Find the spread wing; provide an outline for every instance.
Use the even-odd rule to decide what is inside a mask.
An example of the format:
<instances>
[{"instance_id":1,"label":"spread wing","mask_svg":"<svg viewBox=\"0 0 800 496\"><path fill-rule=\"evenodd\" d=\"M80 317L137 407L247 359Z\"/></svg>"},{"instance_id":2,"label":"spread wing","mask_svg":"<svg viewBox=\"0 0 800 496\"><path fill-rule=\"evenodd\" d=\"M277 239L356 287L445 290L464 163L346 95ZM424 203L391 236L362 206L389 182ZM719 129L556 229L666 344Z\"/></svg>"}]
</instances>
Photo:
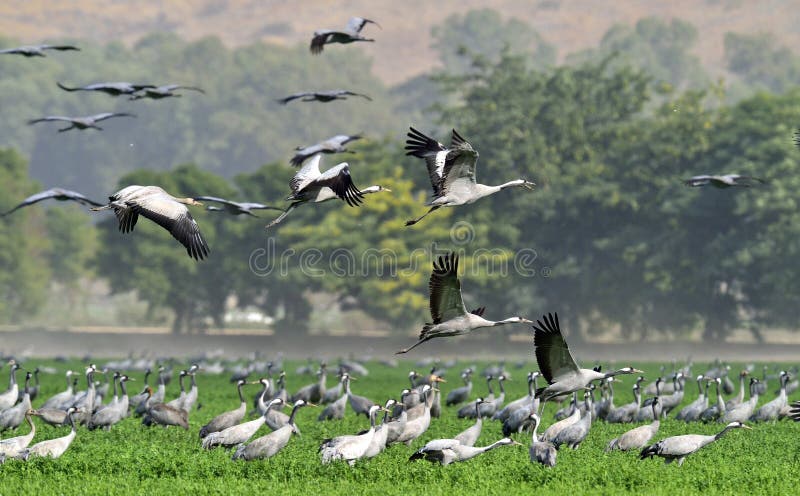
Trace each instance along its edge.
<instances>
[{"instance_id":1,"label":"spread wing","mask_svg":"<svg viewBox=\"0 0 800 496\"><path fill-rule=\"evenodd\" d=\"M425 160L431 182L434 192L434 196L439 196L442 174L445 164L445 160L448 154L448 150L444 145L429 137L412 127L410 127L407 136L405 150L407 150L406 155L414 156Z\"/></svg>"},{"instance_id":2,"label":"spread wing","mask_svg":"<svg viewBox=\"0 0 800 496\"><path fill-rule=\"evenodd\" d=\"M453 129L453 142L458 143L458 147L454 147L448 152L444 162L440 186L440 191L446 194L449 191L454 188L472 188L475 183L475 174L478 155L467 142L465 142Z\"/></svg>"},{"instance_id":3,"label":"spread wing","mask_svg":"<svg viewBox=\"0 0 800 496\"><path fill-rule=\"evenodd\" d=\"M299 92L301 93L296 93L283 98L276 100L280 103L284 105L293 100L309 96L313 96L314 94L315 93L305 92Z\"/></svg>"},{"instance_id":4,"label":"spread wing","mask_svg":"<svg viewBox=\"0 0 800 496\"><path fill-rule=\"evenodd\" d=\"M319 166L322 158L321 154L317 154L293 176L289 184L292 191L296 193L301 190L321 176Z\"/></svg>"},{"instance_id":5,"label":"spread wing","mask_svg":"<svg viewBox=\"0 0 800 496\"><path fill-rule=\"evenodd\" d=\"M76 51L80 51L80 48L70 45L41 45L39 48L43 50L48 50L48 49L52 50L65 51L71 50Z\"/></svg>"},{"instance_id":6,"label":"spread wing","mask_svg":"<svg viewBox=\"0 0 800 496\"><path fill-rule=\"evenodd\" d=\"M213 202L234 206L238 206L240 204L222 198L210 196L197 196L193 198L196 199L194 200Z\"/></svg>"},{"instance_id":7,"label":"spread wing","mask_svg":"<svg viewBox=\"0 0 800 496\"><path fill-rule=\"evenodd\" d=\"M103 113L91 116L90 119L95 122L99 122L110 118L126 116L131 117L136 117L136 115L129 113L115 113Z\"/></svg>"},{"instance_id":8,"label":"spread wing","mask_svg":"<svg viewBox=\"0 0 800 496\"><path fill-rule=\"evenodd\" d=\"M200 93L205 94L204 90L198 87L191 86L187 86L176 84L169 84L171 85L166 85L155 88L161 91L168 92L172 92L178 90L188 90L195 91Z\"/></svg>"},{"instance_id":9,"label":"spread wing","mask_svg":"<svg viewBox=\"0 0 800 496\"><path fill-rule=\"evenodd\" d=\"M707 184L712 180L712 176L708 175L697 175L699 176L694 176L690 178L683 181L685 185L694 187L703 185Z\"/></svg>"},{"instance_id":10,"label":"spread wing","mask_svg":"<svg viewBox=\"0 0 800 496\"><path fill-rule=\"evenodd\" d=\"M47 116L42 118L34 119L28 121L28 124L31 125L42 122L60 121L69 122L73 122L73 118L64 116Z\"/></svg>"},{"instance_id":11,"label":"spread wing","mask_svg":"<svg viewBox=\"0 0 800 496\"><path fill-rule=\"evenodd\" d=\"M188 255L197 260L201 260L209 254L209 247L200 232L198 225L191 215L186 206L168 197L161 195L150 195L132 205L132 211L143 216L156 223L168 231L177 240L186 247Z\"/></svg>"},{"instance_id":12,"label":"spread wing","mask_svg":"<svg viewBox=\"0 0 800 496\"><path fill-rule=\"evenodd\" d=\"M304 162L307 158L315 154L320 153L323 149L322 144L315 144L298 150L289 162L294 166L298 166Z\"/></svg>"},{"instance_id":13,"label":"spread wing","mask_svg":"<svg viewBox=\"0 0 800 496\"><path fill-rule=\"evenodd\" d=\"M328 141L338 145L342 147L348 143L354 141L361 139L363 137L360 135L338 135L329 139Z\"/></svg>"},{"instance_id":14,"label":"spread wing","mask_svg":"<svg viewBox=\"0 0 800 496\"><path fill-rule=\"evenodd\" d=\"M336 195L350 206L358 206L363 200L363 195L358 189L353 182L350 173L348 163L341 163L324 172L315 182L321 186L330 188Z\"/></svg>"},{"instance_id":15,"label":"spread wing","mask_svg":"<svg viewBox=\"0 0 800 496\"><path fill-rule=\"evenodd\" d=\"M557 313L545 316L534 325L534 342L536 359L541 372L550 385L560 377L568 373L578 372L578 366L573 358L567 345L561 333Z\"/></svg>"},{"instance_id":16,"label":"spread wing","mask_svg":"<svg viewBox=\"0 0 800 496\"><path fill-rule=\"evenodd\" d=\"M379 27L381 26L374 21L369 19L357 17L353 17L348 20L346 27L346 31L350 33L356 34L360 32L364 27L367 23L372 23Z\"/></svg>"},{"instance_id":17,"label":"spread wing","mask_svg":"<svg viewBox=\"0 0 800 496\"><path fill-rule=\"evenodd\" d=\"M430 298L429 303L431 316L435 325L467 313L462 297L460 283L457 273L458 267L458 258L452 251L449 255L439 257L438 262L434 262L429 282L429 288Z\"/></svg>"}]
</instances>

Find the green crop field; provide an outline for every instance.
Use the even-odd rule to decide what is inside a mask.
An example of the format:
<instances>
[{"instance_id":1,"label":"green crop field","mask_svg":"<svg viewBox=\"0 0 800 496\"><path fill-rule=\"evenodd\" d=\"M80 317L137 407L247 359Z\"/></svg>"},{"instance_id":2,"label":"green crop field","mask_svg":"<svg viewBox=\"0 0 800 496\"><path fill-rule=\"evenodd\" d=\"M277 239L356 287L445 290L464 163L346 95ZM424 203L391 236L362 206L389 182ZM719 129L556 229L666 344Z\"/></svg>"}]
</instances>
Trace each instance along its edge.
<instances>
[{"instance_id":1,"label":"green crop field","mask_svg":"<svg viewBox=\"0 0 800 496\"><path fill-rule=\"evenodd\" d=\"M297 420L303 436L295 436L284 450L271 459L251 462L231 461L231 452L221 449L206 451L201 448L197 430L215 415L238 406L235 387L228 382L229 375L198 375L200 409L190 414L190 430L143 426L138 418L128 418L109 431L89 431L81 426L72 447L59 459L8 460L0 469L0 495L9 494L365 494L605 494L796 494L800 468L800 424L788 421L753 425L753 430L736 429L717 442L690 456L682 466L666 465L659 459L639 461L637 453L603 453L607 442L631 427L597 422L579 450L560 449L556 468L548 469L528 461L529 435L514 435L524 446L502 447L467 462L444 467L423 461L409 462L407 457L427 440L451 437L473 422L456 418L456 408L444 408L442 418L434 419L429 430L410 447L395 444L374 459L359 462L352 468L342 463L322 466L317 450L322 438L355 433L368 425L364 416L356 417L349 408L344 421L317 422L318 408L301 409ZM352 383L353 392L383 402L406 386L410 362L394 369L368 362L370 375ZM713 433L721 429L718 424L685 424L671 419L663 422L657 438L687 433ZM42 375L42 390L33 407L65 387L62 375ZM507 383L507 400L526 394L525 368L511 370L514 380ZM486 420L478 447L502 438L500 423ZM615 389L616 406L631 401L632 376L624 376ZM67 428L53 428L37 420L37 433L34 442L67 434ZM293 375L296 363L285 363L290 392L314 379ZM460 364L446 374L450 382L442 385L443 394L460 384L457 373L467 364ZM648 380L656 376L660 364L633 364L648 372ZM689 380L684 404L694 400L697 388ZM476 378L472 398L485 393L484 382ZM175 377L167 389L167 399L177 396L178 385ZM547 405L544 426L550 425L556 405ZM53 364L60 371L80 368L81 363ZM246 395L249 399L259 388L247 385ZM28 432L24 425L15 434L3 433L4 438ZM130 393L139 392L142 383L133 382ZM772 380L769 389L769 400L777 387ZM255 437L270 432L265 425ZM141 382L143 374L132 374ZM0 375L5 381L7 368ZM694 372L703 372L698 364Z\"/></svg>"}]
</instances>

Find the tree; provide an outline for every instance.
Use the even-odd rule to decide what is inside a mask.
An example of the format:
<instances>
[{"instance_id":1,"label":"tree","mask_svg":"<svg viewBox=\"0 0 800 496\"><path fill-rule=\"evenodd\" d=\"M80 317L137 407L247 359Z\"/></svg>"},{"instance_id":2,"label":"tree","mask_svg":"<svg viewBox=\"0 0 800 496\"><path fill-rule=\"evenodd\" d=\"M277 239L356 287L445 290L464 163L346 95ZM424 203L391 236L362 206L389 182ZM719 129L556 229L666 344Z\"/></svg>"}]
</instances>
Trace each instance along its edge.
<instances>
[{"instance_id":1,"label":"tree","mask_svg":"<svg viewBox=\"0 0 800 496\"><path fill-rule=\"evenodd\" d=\"M44 302L50 274L47 266L43 261L49 243L42 219L41 210L26 208L0 219L0 319L7 322L18 322L28 318L38 310ZM28 177L27 164L19 153L11 149L0 149L0 211L7 211L26 196L38 190L39 186Z\"/></svg>"},{"instance_id":2,"label":"tree","mask_svg":"<svg viewBox=\"0 0 800 496\"><path fill-rule=\"evenodd\" d=\"M619 55L614 61L616 67L627 65L640 68L650 75L657 84L665 83L675 88L682 89L692 88L697 89L705 88L709 83L709 79L699 59L690 52L697 39L697 29L691 24L677 18L668 22L659 18L649 17L639 20L634 27L620 24L612 26L606 33L600 43L599 47L572 54L568 57L568 61L573 64L601 59L615 53Z\"/></svg>"},{"instance_id":3,"label":"tree","mask_svg":"<svg viewBox=\"0 0 800 496\"><path fill-rule=\"evenodd\" d=\"M777 45L775 37L768 33L750 35L733 33L726 33L724 41L725 51L725 58L728 70L739 76L745 83L757 90L767 90L778 93L782 93L791 87L796 86L800 76L800 58L793 51L786 47Z\"/></svg>"},{"instance_id":4,"label":"tree","mask_svg":"<svg viewBox=\"0 0 800 496\"><path fill-rule=\"evenodd\" d=\"M438 51L446 73L453 74L463 74L470 71L475 58L479 57L488 63L493 64L499 60L502 52L507 49L512 53L530 55L528 61L533 67L542 68L551 66L555 63L556 55L555 47L544 40L534 28L524 22L513 18L504 22L499 12L491 9L479 9L451 15L440 25L432 28L433 47Z\"/></svg>"}]
</instances>

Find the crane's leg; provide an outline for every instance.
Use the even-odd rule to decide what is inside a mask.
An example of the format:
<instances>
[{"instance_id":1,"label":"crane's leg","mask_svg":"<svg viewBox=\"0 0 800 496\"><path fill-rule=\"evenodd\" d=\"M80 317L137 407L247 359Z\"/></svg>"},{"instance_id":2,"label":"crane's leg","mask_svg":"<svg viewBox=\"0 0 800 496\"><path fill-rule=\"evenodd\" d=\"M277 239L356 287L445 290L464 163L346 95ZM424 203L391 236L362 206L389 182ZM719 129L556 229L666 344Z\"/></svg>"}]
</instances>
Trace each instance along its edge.
<instances>
[{"instance_id":1,"label":"crane's leg","mask_svg":"<svg viewBox=\"0 0 800 496\"><path fill-rule=\"evenodd\" d=\"M404 354L410 351L425 342L432 338L422 338L413 345L410 347L396 352L396 354Z\"/></svg>"},{"instance_id":2,"label":"crane's leg","mask_svg":"<svg viewBox=\"0 0 800 496\"><path fill-rule=\"evenodd\" d=\"M59 133L71 130L72 129L77 128L75 127L77 126L74 125L64 128L58 130Z\"/></svg>"},{"instance_id":3,"label":"crane's leg","mask_svg":"<svg viewBox=\"0 0 800 496\"><path fill-rule=\"evenodd\" d=\"M294 209L302 203L300 202L295 202L290 205L281 215L270 223L264 228L268 229L279 223Z\"/></svg>"},{"instance_id":4,"label":"crane's leg","mask_svg":"<svg viewBox=\"0 0 800 496\"><path fill-rule=\"evenodd\" d=\"M410 226L415 224L422 220L425 217L431 213L441 207L437 205L432 207L424 214L420 217L419 218L413 219L406 221L406 226Z\"/></svg>"}]
</instances>

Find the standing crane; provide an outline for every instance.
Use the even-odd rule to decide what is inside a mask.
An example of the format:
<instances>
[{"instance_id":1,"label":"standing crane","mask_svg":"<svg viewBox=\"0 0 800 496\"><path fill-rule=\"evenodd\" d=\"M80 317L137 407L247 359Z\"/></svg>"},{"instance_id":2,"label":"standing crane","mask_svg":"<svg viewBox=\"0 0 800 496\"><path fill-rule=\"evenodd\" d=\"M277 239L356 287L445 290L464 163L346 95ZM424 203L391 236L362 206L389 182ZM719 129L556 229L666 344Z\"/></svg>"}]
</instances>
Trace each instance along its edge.
<instances>
[{"instance_id":1,"label":"standing crane","mask_svg":"<svg viewBox=\"0 0 800 496\"><path fill-rule=\"evenodd\" d=\"M734 421L725 426L725 428L716 435L700 435L692 434L669 437L643 449L640 454L640 459L652 458L655 456L663 457L667 465L676 459L680 467L687 456L720 439L729 431L736 428L750 429L751 428L739 421Z\"/></svg>"},{"instance_id":2,"label":"standing crane","mask_svg":"<svg viewBox=\"0 0 800 496\"><path fill-rule=\"evenodd\" d=\"M26 448L34 438L36 431L35 425L31 418L31 416L35 414L35 410L28 410L25 415L25 419L30 428L29 433L21 436L0 440L0 461L4 458L14 458L18 456L20 452Z\"/></svg>"},{"instance_id":3,"label":"standing crane","mask_svg":"<svg viewBox=\"0 0 800 496\"><path fill-rule=\"evenodd\" d=\"M40 442L21 451L19 457L27 461L32 456L49 457L54 459L60 457L70 446L76 436L76 428L75 421L73 417L77 410L72 406L67 412L67 418L70 424L71 428L70 432L65 436Z\"/></svg>"},{"instance_id":4,"label":"standing crane","mask_svg":"<svg viewBox=\"0 0 800 496\"><path fill-rule=\"evenodd\" d=\"M294 402L292 412L286 425L264 436L258 438L247 444L240 445L236 450L232 458L234 460L240 459L248 461L258 459L263 459L272 457L285 447L291 438L292 434L300 434L295 423L295 417L300 408L307 406L315 407L316 405L300 399Z\"/></svg>"},{"instance_id":5,"label":"standing crane","mask_svg":"<svg viewBox=\"0 0 800 496\"><path fill-rule=\"evenodd\" d=\"M537 439L537 429L541 422L539 415L535 411L529 415L532 426L532 443L529 451L529 455L532 462L536 462L548 467L554 467L556 464L557 450L551 442Z\"/></svg>"},{"instance_id":6,"label":"standing crane","mask_svg":"<svg viewBox=\"0 0 800 496\"><path fill-rule=\"evenodd\" d=\"M223 413L217 416L199 430L199 435L201 439L214 432L220 431L237 424L243 420L247 410L247 403L242 392L242 388L247 382L243 379L239 379L236 385L238 395L240 400L240 404L238 408Z\"/></svg>"},{"instance_id":7,"label":"standing crane","mask_svg":"<svg viewBox=\"0 0 800 496\"><path fill-rule=\"evenodd\" d=\"M21 368L19 364L12 359L9 363L10 367L9 372L9 386L7 390L0 394L0 412L12 407L17 402L19 394L19 388L16 379L16 371Z\"/></svg>"},{"instance_id":8,"label":"standing crane","mask_svg":"<svg viewBox=\"0 0 800 496\"><path fill-rule=\"evenodd\" d=\"M661 400L656 396L651 403L651 407L653 411L653 422L637 427L626 432L617 438L610 441L605 451L610 452L616 449L623 451L627 451L633 449L640 449L646 446L649 441L658 433L660 427L661 405Z\"/></svg>"},{"instance_id":9,"label":"standing crane","mask_svg":"<svg viewBox=\"0 0 800 496\"><path fill-rule=\"evenodd\" d=\"M379 405L373 405L369 411L370 429L363 434L339 436L335 438L323 440L319 450L320 451L322 463L325 464L338 460L346 461L350 466L354 465L356 461L364 457L375 435L377 414L381 411L389 411Z\"/></svg>"},{"instance_id":10,"label":"standing crane","mask_svg":"<svg viewBox=\"0 0 800 496\"><path fill-rule=\"evenodd\" d=\"M452 252L447 255L438 257L438 262L434 262L432 271L429 281L429 305L432 322L424 325L417 342L410 347L397 352L397 354L404 354L429 340L440 337L446 337L467 334L478 329L489 327L495 327L508 324L533 323L529 320L518 316L499 321L493 321L483 318L485 307L468 312L465 307L461 291L461 285L458 276L458 256Z\"/></svg>"},{"instance_id":11,"label":"standing crane","mask_svg":"<svg viewBox=\"0 0 800 496\"><path fill-rule=\"evenodd\" d=\"M451 143L449 148L411 127L406 144L407 155L414 156L425 160L433 190L433 199L425 205L432 207L420 217L406 221L406 227L415 224L434 211L442 207L449 207L469 204L510 187L523 187L530 190L536 184L521 178L496 186L483 185L476 182L476 165L479 154L472 146L453 129Z\"/></svg>"},{"instance_id":12,"label":"standing crane","mask_svg":"<svg viewBox=\"0 0 800 496\"><path fill-rule=\"evenodd\" d=\"M211 449L218 446L222 446L227 448L244 443L250 439L266 421L266 413L256 419L229 427L217 432L210 433L202 440L202 447L205 449ZM282 400L278 399L270 400L268 408L282 404Z\"/></svg>"}]
</instances>

